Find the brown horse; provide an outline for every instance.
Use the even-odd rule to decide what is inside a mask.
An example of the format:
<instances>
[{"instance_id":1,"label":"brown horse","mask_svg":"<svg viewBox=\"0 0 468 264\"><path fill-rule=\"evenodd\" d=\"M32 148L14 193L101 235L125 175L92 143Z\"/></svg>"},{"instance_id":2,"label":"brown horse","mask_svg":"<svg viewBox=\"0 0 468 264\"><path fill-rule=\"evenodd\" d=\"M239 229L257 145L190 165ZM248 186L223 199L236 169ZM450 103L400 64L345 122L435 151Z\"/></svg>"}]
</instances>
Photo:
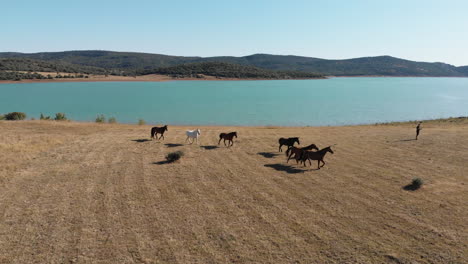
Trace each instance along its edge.
<instances>
[{"instance_id":1,"label":"brown horse","mask_svg":"<svg viewBox=\"0 0 468 264\"><path fill-rule=\"evenodd\" d=\"M233 137L236 137L237 139L237 132L231 132L229 133L221 133L219 136L219 140L218 145L220 144L221 140L225 139L224 140L224 144L226 147L226 140L228 140L228 144L227 147L229 147L233 145Z\"/></svg>"},{"instance_id":2,"label":"brown horse","mask_svg":"<svg viewBox=\"0 0 468 264\"><path fill-rule=\"evenodd\" d=\"M307 151L312 149L319 150L317 146L315 144L311 144L311 145L301 148L293 147L295 146L288 148L288 150L286 152L286 156L288 157L287 162L287 164L293 155L294 153L294 157L296 160L296 164L301 159L304 151Z\"/></svg>"},{"instance_id":3,"label":"brown horse","mask_svg":"<svg viewBox=\"0 0 468 264\"><path fill-rule=\"evenodd\" d=\"M162 137L164 140L164 132L167 131L168 131L167 126L166 124L165 126L161 127L153 127L151 130L151 137L153 140L156 136L156 139L160 140ZM159 139L157 138L157 134L161 134L161 135Z\"/></svg>"},{"instance_id":4,"label":"brown horse","mask_svg":"<svg viewBox=\"0 0 468 264\"><path fill-rule=\"evenodd\" d=\"M325 164L324 160L323 160L326 153L329 152L332 154L334 153L331 148L331 146L327 147L315 152L311 151L305 151L302 156L301 161L302 162L304 163L304 166L306 166L306 162L308 159L311 166L311 160L317 160L318 162L318 168L316 169L319 169L325 165ZM320 161L321 162L323 163L321 167L320 165Z\"/></svg>"},{"instance_id":5,"label":"brown horse","mask_svg":"<svg viewBox=\"0 0 468 264\"><path fill-rule=\"evenodd\" d=\"M296 141L300 146L299 138L297 137L292 137L290 138L280 138L279 141L279 152L282 152L282 146L284 145L288 146L288 148L293 146Z\"/></svg>"}]
</instances>

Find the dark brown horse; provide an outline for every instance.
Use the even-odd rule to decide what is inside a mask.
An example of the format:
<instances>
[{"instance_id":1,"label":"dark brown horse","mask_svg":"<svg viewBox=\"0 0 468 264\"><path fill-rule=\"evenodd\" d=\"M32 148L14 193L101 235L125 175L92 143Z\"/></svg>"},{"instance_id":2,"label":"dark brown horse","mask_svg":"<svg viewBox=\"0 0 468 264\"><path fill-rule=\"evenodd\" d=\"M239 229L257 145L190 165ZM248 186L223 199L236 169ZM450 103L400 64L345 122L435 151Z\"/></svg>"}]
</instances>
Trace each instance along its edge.
<instances>
[{"instance_id":1,"label":"dark brown horse","mask_svg":"<svg viewBox=\"0 0 468 264\"><path fill-rule=\"evenodd\" d=\"M226 147L226 141L227 139L229 143L228 143L227 147L229 147L233 145L233 137L236 137L237 139L237 132L232 132L228 133L221 133L219 136L219 140L218 145L220 144L221 140L225 139L224 140L224 144Z\"/></svg>"},{"instance_id":2,"label":"dark brown horse","mask_svg":"<svg viewBox=\"0 0 468 264\"><path fill-rule=\"evenodd\" d=\"M311 144L311 145L301 148L298 148L293 146L287 149L286 154L287 158L288 156L287 163L291 158L294 155L295 160L296 158L296 162L297 164L302 157L304 151L306 151L314 149L318 151L319 150L317 146L315 144Z\"/></svg>"},{"instance_id":3,"label":"dark brown horse","mask_svg":"<svg viewBox=\"0 0 468 264\"><path fill-rule=\"evenodd\" d=\"M288 146L288 148L293 146L296 141L300 146L299 138L297 137L292 137L290 138L280 138L279 141L279 152L282 152L282 146L284 145Z\"/></svg>"},{"instance_id":4,"label":"dark brown horse","mask_svg":"<svg viewBox=\"0 0 468 264\"><path fill-rule=\"evenodd\" d=\"M305 151L302 156L301 161L302 162L304 163L304 166L306 166L306 162L308 159L311 166L311 160L317 160L318 162L318 168L316 169L319 169L325 165L325 164L324 160L323 160L326 153L329 152L332 154L334 153L331 148L331 146L327 147L315 152L311 151ZM323 163L321 167L320 165L320 161L321 162Z\"/></svg>"},{"instance_id":5,"label":"dark brown horse","mask_svg":"<svg viewBox=\"0 0 468 264\"><path fill-rule=\"evenodd\" d=\"M151 137L153 140L156 136L156 139L160 140L162 137L164 140L164 132L167 131L168 131L167 126L166 124L165 126L161 127L153 127L151 130ZM157 138L157 134L161 134L161 135L159 139Z\"/></svg>"}]
</instances>

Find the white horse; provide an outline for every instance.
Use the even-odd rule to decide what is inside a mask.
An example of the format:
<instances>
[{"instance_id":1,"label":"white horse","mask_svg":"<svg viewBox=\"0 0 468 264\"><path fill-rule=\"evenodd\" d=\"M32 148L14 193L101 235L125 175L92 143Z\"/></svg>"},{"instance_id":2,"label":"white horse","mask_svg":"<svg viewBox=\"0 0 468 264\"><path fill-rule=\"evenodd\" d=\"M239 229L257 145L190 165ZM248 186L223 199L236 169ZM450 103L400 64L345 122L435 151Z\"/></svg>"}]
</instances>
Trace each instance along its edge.
<instances>
[{"instance_id":1,"label":"white horse","mask_svg":"<svg viewBox=\"0 0 468 264\"><path fill-rule=\"evenodd\" d=\"M198 139L201 134L201 133L200 129L195 129L197 130L190 130L186 131L187 138L186 141L187 143L187 140L192 139L191 143L189 144L193 144L193 139L196 139L197 145L198 143Z\"/></svg>"}]
</instances>

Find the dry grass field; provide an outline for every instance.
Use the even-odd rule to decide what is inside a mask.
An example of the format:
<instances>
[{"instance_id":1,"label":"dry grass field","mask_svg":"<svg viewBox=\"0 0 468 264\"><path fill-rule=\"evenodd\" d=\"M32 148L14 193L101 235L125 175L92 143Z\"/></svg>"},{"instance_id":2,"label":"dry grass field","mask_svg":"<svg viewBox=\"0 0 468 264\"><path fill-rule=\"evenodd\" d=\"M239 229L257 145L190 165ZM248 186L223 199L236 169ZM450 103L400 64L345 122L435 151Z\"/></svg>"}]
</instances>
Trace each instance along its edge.
<instances>
[{"instance_id":1,"label":"dry grass field","mask_svg":"<svg viewBox=\"0 0 468 264\"><path fill-rule=\"evenodd\" d=\"M184 144L186 127L170 127L163 142L149 141L150 126L43 121L0 121L0 263L468 263L468 121L450 122L437 121L424 123L420 140L414 141L414 125L409 123L365 126L286 128L280 127L202 127L200 146ZM287 164L284 153L278 153L278 137L300 136L302 146L314 143L321 147L336 144L333 155L327 154L325 168L296 166L294 160ZM236 130L239 136L232 148L217 147L218 133ZM163 162L166 154L181 149L185 154L179 162L167 164ZM402 189L416 177L422 178L425 183L417 192Z\"/></svg>"}]
</instances>

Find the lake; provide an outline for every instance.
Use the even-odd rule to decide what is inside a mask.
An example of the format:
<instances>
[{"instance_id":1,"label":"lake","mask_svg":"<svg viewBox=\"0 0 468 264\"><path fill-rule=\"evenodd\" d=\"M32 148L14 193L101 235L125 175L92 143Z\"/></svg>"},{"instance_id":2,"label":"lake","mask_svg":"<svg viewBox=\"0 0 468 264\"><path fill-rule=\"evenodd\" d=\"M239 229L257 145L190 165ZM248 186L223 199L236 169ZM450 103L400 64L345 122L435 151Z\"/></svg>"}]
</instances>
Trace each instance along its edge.
<instances>
[{"instance_id":1,"label":"lake","mask_svg":"<svg viewBox=\"0 0 468 264\"><path fill-rule=\"evenodd\" d=\"M362 124L381 122L429 119L468 115L468 78L406 78L364 77L362 78L336 78L316 80L230 81L182 81L160 82L81 82L0 84L0 113L16 111L24 112L30 117L39 118L40 113L53 116L58 112L63 112L72 120L93 121L99 113L109 117L115 117L120 123L136 123L140 118L151 124L192 125L251 125L314 126Z\"/></svg>"}]
</instances>

